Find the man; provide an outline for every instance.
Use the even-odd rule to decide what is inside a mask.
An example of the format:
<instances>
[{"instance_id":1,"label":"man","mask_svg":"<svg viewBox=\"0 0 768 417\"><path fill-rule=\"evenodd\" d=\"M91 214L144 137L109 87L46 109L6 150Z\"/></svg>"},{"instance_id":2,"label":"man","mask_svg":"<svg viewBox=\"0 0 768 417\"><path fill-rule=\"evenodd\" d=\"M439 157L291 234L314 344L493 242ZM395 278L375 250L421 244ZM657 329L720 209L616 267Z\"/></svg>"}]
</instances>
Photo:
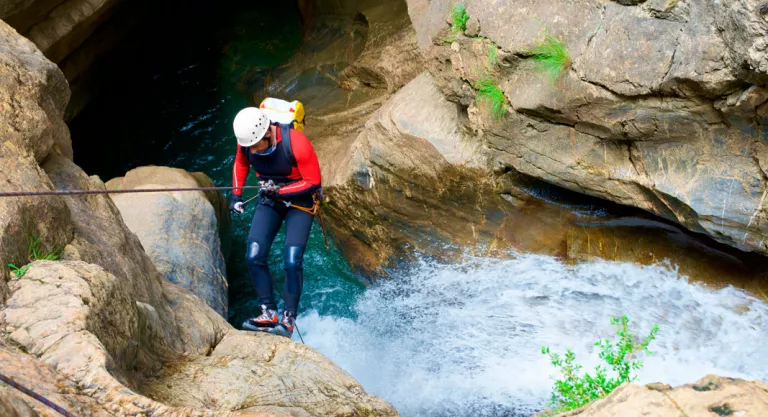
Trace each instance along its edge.
<instances>
[{"instance_id":1,"label":"man","mask_svg":"<svg viewBox=\"0 0 768 417\"><path fill-rule=\"evenodd\" d=\"M242 188L236 188L245 185L250 165L262 183L273 181L278 187L261 189L248 238L246 259L248 268L259 295L262 315L249 319L242 325L250 330L278 331L289 337L293 334L298 306L303 284L302 259L316 209L316 194L320 189L321 177L318 159L311 144L303 132L274 125L260 108L249 107L240 111L235 118L233 125L238 144L233 170L233 195L230 205L230 211L242 213ZM278 318L277 307L273 295L273 279L268 267L268 257L271 246L283 222L287 225L284 255L284 267L287 274L284 295L284 309L282 318Z\"/></svg>"}]
</instances>

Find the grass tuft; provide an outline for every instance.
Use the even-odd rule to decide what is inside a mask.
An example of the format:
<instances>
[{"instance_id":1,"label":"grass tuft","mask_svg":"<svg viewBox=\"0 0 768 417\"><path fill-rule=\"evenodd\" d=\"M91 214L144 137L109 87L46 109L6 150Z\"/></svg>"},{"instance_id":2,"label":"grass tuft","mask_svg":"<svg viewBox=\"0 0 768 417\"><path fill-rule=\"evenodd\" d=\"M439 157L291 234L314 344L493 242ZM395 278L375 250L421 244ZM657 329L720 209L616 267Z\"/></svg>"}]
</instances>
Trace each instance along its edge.
<instances>
[{"instance_id":1,"label":"grass tuft","mask_svg":"<svg viewBox=\"0 0 768 417\"><path fill-rule=\"evenodd\" d=\"M466 24L470 17L467 13L466 6L460 3L456 3L452 8L451 13L452 29L454 33L463 33L466 29Z\"/></svg>"},{"instance_id":2,"label":"grass tuft","mask_svg":"<svg viewBox=\"0 0 768 417\"><path fill-rule=\"evenodd\" d=\"M571 64L571 60L567 49L562 40L559 38L547 33L542 41L531 49L525 52L532 60L536 61L538 70L546 75L549 80L553 83L564 73Z\"/></svg>"},{"instance_id":3,"label":"grass tuft","mask_svg":"<svg viewBox=\"0 0 768 417\"><path fill-rule=\"evenodd\" d=\"M502 90L489 78L485 78L477 83L476 87L478 91L478 101L487 105L491 112L495 120L502 120L507 112L506 99Z\"/></svg>"},{"instance_id":4,"label":"grass tuft","mask_svg":"<svg viewBox=\"0 0 768 417\"><path fill-rule=\"evenodd\" d=\"M30 263L22 266L17 266L13 264L7 264L15 278L20 278L25 274L31 265L32 262L39 260L46 260L55 261L60 260L62 252L62 248L55 247L50 250L45 250L42 246L40 237L31 237L28 246L28 259Z\"/></svg>"}]
</instances>

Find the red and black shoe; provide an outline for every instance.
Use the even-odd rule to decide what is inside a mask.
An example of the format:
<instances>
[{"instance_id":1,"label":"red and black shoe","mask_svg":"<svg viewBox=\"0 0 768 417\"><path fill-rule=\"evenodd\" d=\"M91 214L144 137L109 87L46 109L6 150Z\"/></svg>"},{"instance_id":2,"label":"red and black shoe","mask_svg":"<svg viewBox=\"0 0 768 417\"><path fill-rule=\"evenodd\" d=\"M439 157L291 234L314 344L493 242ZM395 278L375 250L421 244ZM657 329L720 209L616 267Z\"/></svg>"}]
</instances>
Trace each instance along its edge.
<instances>
[{"instance_id":1,"label":"red and black shoe","mask_svg":"<svg viewBox=\"0 0 768 417\"><path fill-rule=\"evenodd\" d=\"M281 335L290 338L294 332L296 319L296 311L284 311L283 315L279 328L275 328L275 333L279 333Z\"/></svg>"},{"instance_id":2,"label":"red and black shoe","mask_svg":"<svg viewBox=\"0 0 768 417\"><path fill-rule=\"evenodd\" d=\"M242 325L245 329L257 331L271 331L279 324L278 314L276 310L267 308L267 305L261 305L262 314L257 317L246 320Z\"/></svg>"}]
</instances>

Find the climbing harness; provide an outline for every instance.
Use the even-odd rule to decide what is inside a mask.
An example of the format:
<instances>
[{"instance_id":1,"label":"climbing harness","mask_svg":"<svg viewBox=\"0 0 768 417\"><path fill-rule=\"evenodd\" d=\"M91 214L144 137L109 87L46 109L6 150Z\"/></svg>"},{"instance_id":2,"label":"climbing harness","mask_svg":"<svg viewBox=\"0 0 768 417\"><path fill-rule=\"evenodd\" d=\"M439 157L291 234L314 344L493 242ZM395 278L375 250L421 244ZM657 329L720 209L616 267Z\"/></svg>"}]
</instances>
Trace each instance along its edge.
<instances>
[{"instance_id":1,"label":"climbing harness","mask_svg":"<svg viewBox=\"0 0 768 417\"><path fill-rule=\"evenodd\" d=\"M294 208L307 213L311 215L317 215L320 224L324 239L325 243L326 249L329 249L329 245L321 214L319 210L322 201L325 201L326 196L321 189L312 195L313 201L313 206L309 208L291 204L290 202L282 200L277 200L282 202L289 208Z\"/></svg>"},{"instance_id":2,"label":"climbing harness","mask_svg":"<svg viewBox=\"0 0 768 417\"><path fill-rule=\"evenodd\" d=\"M323 220L319 209L322 202L328 200L322 189L322 188L311 195L314 203L312 207L308 208L292 204L291 202L283 200L276 200L281 202L288 208L294 208L312 215L317 215L323 235L326 249L330 249ZM273 188L279 190L280 186L276 185L272 180L266 181L268 182L261 181L260 184L261 189ZM260 193L244 201L242 204L244 206L250 202L261 196Z\"/></svg>"},{"instance_id":3,"label":"climbing harness","mask_svg":"<svg viewBox=\"0 0 768 417\"><path fill-rule=\"evenodd\" d=\"M40 402L53 409L62 415L66 417L76 417L60 406L54 403L43 396L19 384L9 377L1 373L0 374L0 381L1 381L16 389Z\"/></svg>"},{"instance_id":4,"label":"climbing harness","mask_svg":"<svg viewBox=\"0 0 768 417\"><path fill-rule=\"evenodd\" d=\"M238 213L238 218L244 231L247 237L248 231L247 227L242 218L242 214ZM271 275L274 287L274 288L278 290L278 293L283 300L285 299L285 298L282 292L280 291L275 279L273 275L272 277ZM305 344L304 340L299 328L298 327L297 323L293 323L296 327L297 332L301 340L302 344Z\"/></svg>"},{"instance_id":5,"label":"climbing harness","mask_svg":"<svg viewBox=\"0 0 768 417\"><path fill-rule=\"evenodd\" d=\"M250 189L261 189L266 188L263 186L240 186L236 187L204 187L182 188L165 188L143 189L113 190L57 190L35 191L0 192L0 198L5 197L18 197L41 196L70 195L87 195L110 194L135 193L173 192L200 191L220 191L237 189L241 190Z\"/></svg>"}]
</instances>

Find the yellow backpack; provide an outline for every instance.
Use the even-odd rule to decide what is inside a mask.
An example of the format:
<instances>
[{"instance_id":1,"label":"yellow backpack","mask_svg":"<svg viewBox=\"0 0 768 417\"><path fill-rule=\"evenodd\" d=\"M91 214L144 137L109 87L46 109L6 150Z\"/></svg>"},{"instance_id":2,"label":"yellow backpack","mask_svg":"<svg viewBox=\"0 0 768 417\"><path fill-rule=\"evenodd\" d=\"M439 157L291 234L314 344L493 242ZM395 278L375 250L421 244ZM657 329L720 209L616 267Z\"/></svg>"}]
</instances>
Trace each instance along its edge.
<instances>
[{"instance_id":1,"label":"yellow backpack","mask_svg":"<svg viewBox=\"0 0 768 417\"><path fill-rule=\"evenodd\" d=\"M275 98L268 98L263 100L259 106L265 113L272 123L277 123L281 125L286 125L303 133L304 131L304 120L305 116L303 104L299 101L294 101L290 102Z\"/></svg>"}]
</instances>

